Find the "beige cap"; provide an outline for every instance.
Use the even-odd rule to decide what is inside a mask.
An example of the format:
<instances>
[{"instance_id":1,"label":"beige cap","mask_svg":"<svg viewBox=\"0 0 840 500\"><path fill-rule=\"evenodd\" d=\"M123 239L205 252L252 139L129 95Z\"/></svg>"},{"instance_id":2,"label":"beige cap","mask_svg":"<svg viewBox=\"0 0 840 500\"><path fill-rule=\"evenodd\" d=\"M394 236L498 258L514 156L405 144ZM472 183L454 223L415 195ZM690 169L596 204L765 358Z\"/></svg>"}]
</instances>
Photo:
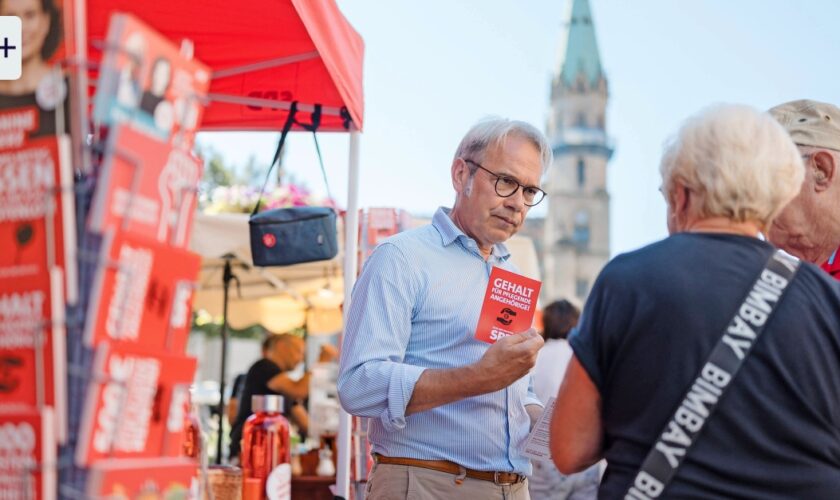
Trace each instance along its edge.
<instances>
[{"instance_id":1,"label":"beige cap","mask_svg":"<svg viewBox=\"0 0 840 500\"><path fill-rule=\"evenodd\" d=\"M840 151L840 108L831 104L810 100L798 100L779 105L769 110L770 114L786 129L794 142L799 145L829 148Z\"/></svg>"}]
</instances>

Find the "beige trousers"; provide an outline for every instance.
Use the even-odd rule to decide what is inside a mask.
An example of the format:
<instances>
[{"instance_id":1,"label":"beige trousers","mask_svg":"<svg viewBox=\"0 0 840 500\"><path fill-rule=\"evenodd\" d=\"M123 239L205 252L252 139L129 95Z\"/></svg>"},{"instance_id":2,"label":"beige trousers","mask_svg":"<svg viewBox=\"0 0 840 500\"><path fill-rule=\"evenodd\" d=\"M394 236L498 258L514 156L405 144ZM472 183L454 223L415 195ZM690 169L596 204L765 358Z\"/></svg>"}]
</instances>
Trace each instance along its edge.
<instances>
[{"instance_id":1,"label":"beige trousers","mask_svg":"<svg viewBox=\"0 0 840 500\"><path fill-rule=\"evenodd\" d=\"M497 485L489 481L467 478L460 484L455 483L456 476L452 474L418 467L389 464L375 464L367 486L367 500L469 500L476 499L499 500L530 500L527 480L514 485Z\"/></svg>"}]
</instances>

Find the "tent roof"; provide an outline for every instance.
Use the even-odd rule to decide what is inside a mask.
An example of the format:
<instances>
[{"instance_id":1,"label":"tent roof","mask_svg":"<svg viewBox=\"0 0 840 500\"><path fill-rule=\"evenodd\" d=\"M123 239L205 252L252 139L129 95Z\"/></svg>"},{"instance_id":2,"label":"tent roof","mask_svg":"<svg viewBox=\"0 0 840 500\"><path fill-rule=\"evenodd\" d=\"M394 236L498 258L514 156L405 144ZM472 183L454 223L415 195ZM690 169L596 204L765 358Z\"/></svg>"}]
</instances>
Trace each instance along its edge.
<instances>
[{"instance_id":1,"label":"tent roof","mask_svg":"<svg viewBox=\"0 0 840 500\"><path fill-rule=\"evenodd\" d=\"M110 14L120 11L132 13L175 42L189 38L194 44L194 55L214 72L209 92L214 98L204 113L202 130L280 130L286 117L286 110L249 107L229 98L254 98L288 102L294 100L304 104L322 104L324 111L320 131L344 131L344 121L336 112L345 106L356 127L361 130L364 108L362 86L363 40L343 16L333 0L250 0L245 4L199 0L156 1L142 2L135 0L87 0L88 38L93 42L105 40ZM246 72L236 72L237 68L252 69ZM219 101L218 96L229 96Z\"/></svg>"}]
</instances>

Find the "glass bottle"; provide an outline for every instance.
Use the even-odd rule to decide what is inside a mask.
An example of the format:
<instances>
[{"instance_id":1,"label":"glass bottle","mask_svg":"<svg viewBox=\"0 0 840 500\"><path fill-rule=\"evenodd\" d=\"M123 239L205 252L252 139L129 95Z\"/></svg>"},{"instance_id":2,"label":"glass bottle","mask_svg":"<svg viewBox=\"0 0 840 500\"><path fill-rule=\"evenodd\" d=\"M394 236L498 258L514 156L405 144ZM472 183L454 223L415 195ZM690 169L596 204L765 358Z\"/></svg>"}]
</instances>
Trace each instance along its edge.
<instances>
[{"instance_id":1,"label":"glass bottle","mask_svg":"<svg viewBox=\"0 0 840 500\"><path fill-rule=\"evenodd\" d=\"M202 443L201 431L199 418L197 414L197 409L194 405L190 404L186 413L184 420L184 439L182 445L182 454L187 457L198 459L200 458Z\"/></svg>"},{"instance_id":2,"label":"glass bottle","mask_svg":"<svg viewBox=\"0 0 840 500\"><path fill-rule=\"evenodd\" d=\"M282 414L283 402L283 397L278 395L253 395L252 400L253 413L246 421L243 428L242 440L241 465L243 472L243 478L258 479L260 483L261 498L265 498L265 484L269 475L278 465L290 463L290 452L289 423Z\"/></svg>"}]
</instances>

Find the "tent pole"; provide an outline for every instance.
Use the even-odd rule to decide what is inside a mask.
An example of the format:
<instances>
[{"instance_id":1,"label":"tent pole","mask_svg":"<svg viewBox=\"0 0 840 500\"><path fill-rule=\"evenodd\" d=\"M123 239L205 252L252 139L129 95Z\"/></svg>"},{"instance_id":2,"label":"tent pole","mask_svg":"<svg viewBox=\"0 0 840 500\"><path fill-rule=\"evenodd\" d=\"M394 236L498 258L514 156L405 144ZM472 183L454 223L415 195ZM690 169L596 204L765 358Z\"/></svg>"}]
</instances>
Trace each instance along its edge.
<instances>
[{"instance_id":1,"label":"tent pole","mask_svg":"<svg viewBox=\"0 0 840 500\"><path fill-rule=\"evenodd\" d=\"M345 220L344 271L344 302L343 306L344 324L346 325L349 310L351 294L357 273L358 263L358 240L359 222L358 209L359 161L359 146L360 132L351 125L349 152L349 164L347 209ZM349 499L351 437L352 417L340 408L339 419L339 426L337 436L337 472L335 497L341 499Z\"/></svg>"},{"instance_id":2,"label":"tent pole","mask_svg":"<svg viewBox=\"0 0 840 500\"><path fill-rule=\"evenodd\" d=\"M216 464L222 464L222 454L224 429L225 407L225 402L224 397L226 373L228 333L228 302L229 286L234 277L231 263L232 257L226 256L223 274L223 321L221 329L221 366L218 413L219 417L217 440Z\"/></svg>"}]
</instances>

